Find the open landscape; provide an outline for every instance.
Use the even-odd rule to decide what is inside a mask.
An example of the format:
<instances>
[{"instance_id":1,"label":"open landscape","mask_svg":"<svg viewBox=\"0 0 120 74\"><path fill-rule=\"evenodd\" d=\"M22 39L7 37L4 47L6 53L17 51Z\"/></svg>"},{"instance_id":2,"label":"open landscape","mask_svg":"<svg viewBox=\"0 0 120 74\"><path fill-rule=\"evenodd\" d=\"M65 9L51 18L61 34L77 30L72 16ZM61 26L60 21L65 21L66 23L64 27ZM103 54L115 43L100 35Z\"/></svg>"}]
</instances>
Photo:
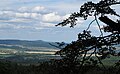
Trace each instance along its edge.
<instances>
[{"instance_id":1,"label":"open landscape","mask_svg":"<svg viewBox=\"0 0 120 74\"><path fill-rule=\"evenodd\" d=\"M49 61L51 59L59 59L60 57L59 55L55 55L55 52L61 50L55 47L50 45L50 43L56 45L56 43L54 42L47 42L39 40L40 41L33 41L17 40L0 40L0 59L4 59L9 61L23 63L36 63L44 61Z\"/></svg>"},{"instance_id":2,"label":"open landscape","mask_svg":"<svg viewBox=\"0 0 120 74\"><path fill-rule=\"evenodd\" d=\"M0 0L0 74L120 74L120 10L119 6L120 4L120 0L63 0L65 1L59 0Z\"/></svg>"},{"instance_id":3,"label":"open landscape","mask_svg":"<svg viewBox=\"0 0 120 74\"><path fill-rule=\"evenodd\" d=\"M53 59L61 59L60 55L55 55L56 52L60 50L61 49L59 49L55 47L50 45L51 44L58 46L56 42L46 42L41 40L35 41L19 40L0 40L0 59L3 60L3 59L9 61L24 64L36 64L42 62L49 61ZM107 59L103 60L104 64L108 65L112 65L120 59L120 57L115 57L111 56L110 58L108 57ZM119 52L120 50L120 48L118 44L116 47L116 52ZM87 54L88 56L92 51ZM94 55L93 56L94 58Z\"/></svg>"},{"instance_id":4,"label":"open landscape","mask_svg":"<svg viewBox=\"0 0 120 74\"><path fill-rule=\"evenodd\" d=\"M69 69L68 71L67 67L62 66L62 63L56 62L54 61L58 59L58 60L62 58L58 55L55 55L55 52L61 50L55 47L50 45L49 43L56 45L57 45L56 42L47 42L39 40L40 41L34 41L18 40L0 40L0 73L3 74L3 73L6 74L38 74L61 74L61 73L65 74L69 72ZM115 66L115 64L118 60L119 62L120 57L111 56L103 60L102 61L106 68L109 70L104 72L104 70L103 66L100 65L101 69L100 70L98 66L93 67L91 66L87 66L82 70L86 73L84 74L95 74L93 73L101 74L105 73L106 74L112 74L114 73L119 69L115 67L114 68L111 67ZM120 49L119 45L116 46L118 52ZM78 71L79 73L79 68L78 70L76 66L77 73ZM113 69L115 69L112 72L110 71ZM91 53L89 52L90 53L86 55L88 55ZM95 60L94 56L93 57Z\"/></svg>"}]
</instances>

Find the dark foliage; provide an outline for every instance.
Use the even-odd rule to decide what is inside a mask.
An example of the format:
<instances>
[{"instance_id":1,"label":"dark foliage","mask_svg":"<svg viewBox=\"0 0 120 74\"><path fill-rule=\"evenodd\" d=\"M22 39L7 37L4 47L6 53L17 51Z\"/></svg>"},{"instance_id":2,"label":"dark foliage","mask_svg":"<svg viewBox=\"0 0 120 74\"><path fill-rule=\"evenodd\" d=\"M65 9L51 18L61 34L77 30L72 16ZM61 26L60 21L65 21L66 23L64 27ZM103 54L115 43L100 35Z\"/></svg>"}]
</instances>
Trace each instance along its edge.
<instances>
[{"instance_id":1,"label":"dark foliage","mask_svg":"<svg viewBox=\"0 0 120 74\"><path fill-rule=\"evenodd\" d=\"M107 70L102 67L90 65L91 64L83 66L81 70L80 71L80 67L79 66L75 67L74 66L70 67L67 66L60 62L61 61L63 60L54 60L47 62L43 62L42 64L42 62L38 64L33 65L29 64L27 65L25 64L13 63L9 61L7 61L3 60L5 61L0 61L0 74L119 74L120 70L120 66L115 66L119 63L115 63L117 64L113 67L112 66L107 68Z\"/></svg>"},{"instance_id":2,"label":"dark foliage","mask_svg":"<svg viewBox=\"0 0 120 74\"><path fill-rule=\"evenodd\" d=\"M61 25L62 26L67 26L65 25L70 24L70 27L74 27L76 24L77 19L75 19L81 17L85 19L85 21L88 17L89 16L95 16L99 15L104 16L105 14L109 14L117 16L120 16L110 7L111 5L120 4L120 2L119 2L116 0L102 0L98 3L88 2L84 4L80 7L80 11L79 12L75 12L72 14L71 14L69 18L60 23L55 26L57 26Z\"/></svg>"},{"instance_id":3,"label":"dark foliage","mask_svg":"<svg viewBox=\"0 0 120 74\"><path fill-rule=\"evenodd\" d=\"M78 40L76 41L74 41L63 48L59 51L55 53L58 54L62 57L62 64L63 64L69 68L71 68L72 71L74 71L76 67L79 67L80 72L81 71L85 71L82 69L86 66L90 66L88 65L95 66L102 65L104 69L106 69L104 65L101 61L106 58L112 56L119 56L119 53L116 53L115 50L116 48L112 45L118 45L120 42L120 23L119 21L117 22L112 21L110 18L108 18L106 14L109 14L120 17L110 6L113 5L120 4L120 2L116 0L102 0L97 3L89 2L88 2L84 4L80 7L80 12L75 12L72 14L71 14L69 18L68 18L62 22L56 25L57 26L61 25L62 26L67 26L65 25L70 24L70 27L74 27L77 23L76 24L77 18L83 17L85 20L90 16L94 16L94 18L92 22L88 25L87 29L83 31L84 32L78 34ZM88 31L88 30L90 26L95 20L97 24L101 33L101 35L99 37L91 35L91 31ZM100 21L105 23L108 26L103 27L103 29L100 28L100 24L98 22L98 18L97 18L98 16ZM102 30L104 30L104 32L111 32L111 34L106 36L103 36L103 34ZM118 63L115 64L118 66ZM81 73L83 74L85 72ZM94 54L94 59L93 57Z\"/></svg>"}]
</instances>

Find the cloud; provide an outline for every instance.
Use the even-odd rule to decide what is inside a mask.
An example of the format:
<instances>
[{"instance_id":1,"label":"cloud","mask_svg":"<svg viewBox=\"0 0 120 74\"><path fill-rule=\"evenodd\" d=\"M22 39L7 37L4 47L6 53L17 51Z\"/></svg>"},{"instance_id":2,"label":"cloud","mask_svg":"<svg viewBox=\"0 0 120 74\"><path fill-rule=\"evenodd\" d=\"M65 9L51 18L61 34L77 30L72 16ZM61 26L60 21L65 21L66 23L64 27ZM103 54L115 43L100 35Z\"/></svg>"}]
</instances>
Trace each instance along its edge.
<instances>
[{"instance_id":1,"label":"cloud","mask_svg":"<svg viewBox=\"0 0 120 74\"><path fill-rule=\"evenodd\" d=\"M40 23L36 23L33 27L34 30L40 30L45 29L49 29L56 26L54 25L56 24L51 23L47 23L39 22Z\"/></svg>"},{"instance_id":2,"label":"cloud","mask_svg":"<svg viewBox=\"0 0 120 74\"><path fill-rule=\"evenodd\" d=\"M21 7L16 10L4 10L2 11L1 9L0 14L0 23L4 23L2 24L0 29L5 28L21 29L38 30L50 28L56 27L54 26L63 20L69 17L71 15L69 14L61 14L61 15L57 12L51 11L53 12L49 11L46 11L47 10L48 9L43 6L26 7L25 7L26 6L22 7ZM80 24L81 22L81 20L77 22ZM45 11L48 12L46 13L41 13L43 12Z\"/></svg>"},{"instance_id":3,"label":"cloud","mask_svg":"<svg viewBox=\"0 0 120 74\"><path fill-rule=\"evenodd\" d=\"M32 9L33 12L37 12L45 10L45 7L41 6L37 6Z\"/></svg>"},{"instance_id":4,"label":"cloud","mask_svg":"<svg viewBox=\"0 0 120 74\"><path fill-rule=\"evenodd\" d=\"M37 13L31 13L31 18L40 20L41 16L41 14Z\"/></svg>"},{"instance_id":5,"label":"cloud","mask_svg":"<svg viewBox=\"0 0 120 74\"><path fill-rule=\"evenodd\" d=\"M64 20L70 16L70 14L60 15L56 12L51 12L53 13L44 14L42 17L42 21L47 22L59 23L60 22L63 20Z\"/></svg>"},{"instance_id":6,"label":"cloud","mask_svg":"<svg viewBox=\"0 0 120 74\"><path fill-rule=\"evenodd\" d=\"M46 12L47 14L48 10L43 6L39 6L29 7L24 6L17 9L19 10L17 11L22 12L26 12L33 13L31 12L35 13L39 13L37 12L41 13L45 13Z\"/></svg>"},{"instance_id":7,"label":"cloud","mask_svg":"<svg viewBox=\"0 0 120 74\"><path fill-rule=\"evenodd\" d=\"M30 13L25 12L23 13L15 13L15 16L18 18L22 18L35 19L40 19L41 18L41 14L39 13L32 13L34 12Z\"/></svg>"},{"instance_id":8,"label":"cloud","mask_svg":"<svg viewBox=\"0 0 120 74\"><path fill-rule=\"evenodd\" d=\"M42 20L45 22L56 22L61 21L61 19L62 17L55 12L54 12L47 14L43 15Z\"/></svg>"},{"instance_id":9,"label":"cloud","mask_svg":"<svg viewBox=\"0 0 120 74\"><path fill-rule=\"evenodd\" d=\"M17 25L13 24L0 24L0 29L7 30L21 29L26 28L26 26Z\"/></svg>"},{"instance_id":10,"label":"cloud","mask_svg":"<svg viewBox=\"0 0 120 74\"><path fill-rule=\"evenodd\" d=\"M68 18L71 14L67 14L62 17L63 20Z\"/></svg>"},{"instance_id":11,"label":"cloud","mask_svg":"<svg viewBox=\"0 0 120 74\"><path fill-rule=\"evenodd\" d=\"M16 18L13 18L15 19L5 20L0 20L0 22L7 23L19 23L17 22L22 23L28 23L29 21L29 23L33 22L29 19L18 18L20 19Z\"/></svg>"},{"instance_id":12,"label":"cloud","mask_svg":"<svg viewBox=\"0 0 120 74\"><path fill-rule=\"evenodd\" d=\"M18 11L23 12L28 12L26 11L31 10L27 7L20 7L18 10Z\"/></svg>"},{"instance_id":13,"label":"cloud","mask_svg":"<svg viewBox=\"0 0 120 74\"><path fill-rule=\"evenodd\" d=\"M25 25L21 24L23 25L19 24L7 23L4 23L0 24L0 30L6 30L4 31L12 30L10 31L14 30L19 31L25 30L28 31L36 30L36 28L42 28L44 27L38 27L34 25ZM39 29L39 30L40 30L41 29Z\"/></svg>"},{"instance_id":14,"label":"cloud","mask_svg":"<svg viewBox=\"0 0 120 74\"><path fill-rule=\"evenodd\" d=\"M0 17L1 19L0 20L4 19L2 20L7 20L13 18L14 16L14 12L12 11L0 11Z\"/></svg>"},{"instance_id":15,"label":"cloud","mask_svg":"<svg viewBox=\"0 0 120 74\"><path fill-rule=\"evenodd\" d=\"M17 17L20 18L18 17L23 18L29 18L30 17L30 13L15 13L16 17Z\"/></svg>"}]
</instances>

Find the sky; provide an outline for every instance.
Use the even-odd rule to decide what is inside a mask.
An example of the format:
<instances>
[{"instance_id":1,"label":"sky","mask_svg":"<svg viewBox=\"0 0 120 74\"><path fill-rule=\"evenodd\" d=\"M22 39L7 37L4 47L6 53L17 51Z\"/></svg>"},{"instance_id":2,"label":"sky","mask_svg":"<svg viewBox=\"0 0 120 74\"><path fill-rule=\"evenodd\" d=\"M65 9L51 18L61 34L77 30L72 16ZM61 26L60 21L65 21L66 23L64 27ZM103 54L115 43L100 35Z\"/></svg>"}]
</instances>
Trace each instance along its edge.
<instances>
[{"instance_id":1,"label":"sky","mask_svg":"<svg viewBox=\"0 0 120 74\"><path fill-rule=\"evenodd\" d=\"M91 17L87 20L83 20L83 18L79 18L79 19L75 28L69 28L69 26L63 27L56 27L55 25L61 22L68 17L69 17L70 14L74 12L78 12L81 5L86 2L91 0L1 0L0 1L0 39L11 39L28 40L41 40L55 42L69 42L77 40L77 34L87 28L87 26L93 18ZM94 25L90 28L93 30L93 34L95 35L99 35L98 27L95 25ZM98 2L98 0L92 0L94 2ZM119 10L119 8L117 5L116 9Z\"/></svg>"}]
</instances>

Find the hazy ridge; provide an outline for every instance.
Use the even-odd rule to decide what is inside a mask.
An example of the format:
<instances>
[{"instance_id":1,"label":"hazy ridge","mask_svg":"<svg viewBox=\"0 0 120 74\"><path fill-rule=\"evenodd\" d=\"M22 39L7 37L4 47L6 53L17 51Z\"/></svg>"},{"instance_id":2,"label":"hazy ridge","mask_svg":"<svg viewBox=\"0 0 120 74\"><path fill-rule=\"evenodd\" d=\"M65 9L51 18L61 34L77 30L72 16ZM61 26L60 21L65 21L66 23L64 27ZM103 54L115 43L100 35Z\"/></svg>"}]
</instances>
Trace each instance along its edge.
<instances>
[{"instance_id":1,"label":"hazy ridge","mask_svg":"<svg viewBox=\"0 0 120 74\"><path fill-rule=\"evenodd\" d=\"M23 40L0 40L0 59L5 59L10 61L19 62L26 62L26 63L30 62L35 63L33 62L43 61L55 58L56 58L60 57L58 55L54 55L56 51L60 50L55 47L50 45L50 44L57 45L55 42L48 42L40 40L33 41Z\"/></svg>"}]
</instances>

